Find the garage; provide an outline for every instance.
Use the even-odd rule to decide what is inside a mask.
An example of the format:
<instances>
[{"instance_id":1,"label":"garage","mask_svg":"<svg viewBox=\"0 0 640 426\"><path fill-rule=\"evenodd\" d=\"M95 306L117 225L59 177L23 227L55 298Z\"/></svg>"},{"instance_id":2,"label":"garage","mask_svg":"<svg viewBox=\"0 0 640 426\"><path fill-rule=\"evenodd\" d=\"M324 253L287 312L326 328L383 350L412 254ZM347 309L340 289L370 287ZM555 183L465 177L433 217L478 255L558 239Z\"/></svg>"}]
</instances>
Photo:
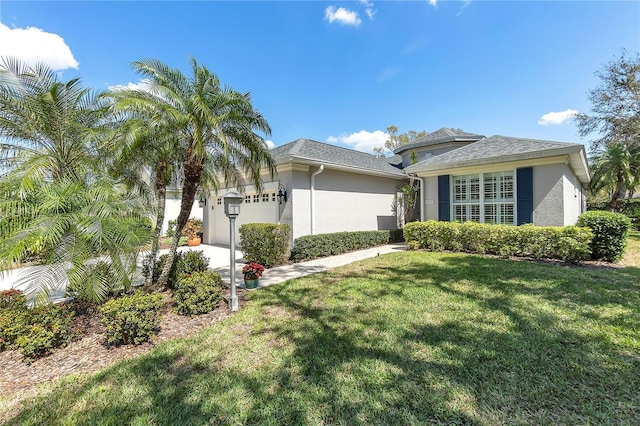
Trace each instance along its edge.
<instances>
[{"instance_id":1,"label":"garage","mask_svg":"<svg viewBox=\"0 0 640 426\"><path fill-rule=\"evenodd\" d=\"M239 229L241 225L249 223L278 223L278 204L275 187L270 183L262 194L257 193L254 189L247 188L244 195L244 200L241 206L240 214L236 220L236 241L239 246L240 238ZM210 198L207 203L211 205L208 223L205 224L205 233L209 238L205 240L208 244L216 244L229 245L229 220L226 216L224 210L223 193L218 196Z\"/></svg>"}]
</instances>

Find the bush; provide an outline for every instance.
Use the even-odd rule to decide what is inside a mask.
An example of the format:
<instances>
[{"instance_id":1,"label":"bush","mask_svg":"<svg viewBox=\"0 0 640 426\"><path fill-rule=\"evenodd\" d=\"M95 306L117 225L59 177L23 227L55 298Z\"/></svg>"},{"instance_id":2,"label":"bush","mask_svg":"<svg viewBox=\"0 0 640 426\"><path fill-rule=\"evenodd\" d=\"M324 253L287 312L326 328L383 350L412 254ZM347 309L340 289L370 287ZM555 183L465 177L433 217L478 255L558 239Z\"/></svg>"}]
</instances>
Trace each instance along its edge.
<instances>
[{"instance_id":1,"label":"bush","mask_svg":"<svg viewBox=\"0 0 640 426\"><path fill-rule=\"evenodd\" d=\"M283 264L288 261L290 254L290 241L291 235L289 226L285 224L259 223L243 224L239 229L240 235L240 240L244 256L246 260L264 265L270 267Z\"/></svg>"},{"instance_id":2,"label":"bush","mask_svg":"<svg viewBox=\"0 0 640 426\"><path fill-rule=\"evenodd\" d=\"M64 307L53 305L48 305L31 310L27 308L25 296L19 290L7 290L0 293L0 352L9 349L18 349L24 357L25 362L29 362L37 358L50 354L54 348L66 345L71 339L71 329L73 313L69 311Z\"/></svg>"},{"instance_id":3,"label":"bush","mask_svg":"<svg viewBox=\"0 0 640 426\"><path fill-rule=\"evenodd\" d=\"M213 310L222 298L222 280L219 274L210 270L209 272L195 272L191 275L185 274L181 275L177 282L176 287L173 293L173 300L176 311L184 315L197 315L209 312Z\"/></svg>"},{"instance_id":4,"label":"bush","mask_svg":"<svg viewBox=\"0 0 640 426\"><path fill-rule=\"evenodd\" d=\"M448 250L484 254L491 254L507 257L515 256L524 257L532 257L537 259L554 258L572 262L590 259L590 250L589 245L593 234L587 229L572 226L560 227L544 227L529 225L517 226L480 224L473 222L458 223L454 222L426 221L428 222L413 222L406 225L404 229L404 236L410 249L425 249L435 251Z\"/></svg>"},{"instance_id":5,"label":"bush","mask_svg":"<svg viewBox=\"0 0 640 426\"><path fill-rule=\"evenodd\" d=\"M163 306L164 298L160 293L149 294L139 291L133 294L110 300L99 309L102 316L101 322L105 327L107 343L111 345L126 344L131 344L138 345L149 339L154 333L157 328L159 320L158 310Z\"/></svg>"},{"instance_id":6,"label":"bush","mask_svg":"<svg viewBox=\"0 0 640 426\"><path fill-rule=\"evenodd\" d=\"M203 251L194 251L190 250L186 252L177 252L175 258L174 265L170 271L167 283L167 287L173 289L180 274L186 273L190 274L196 272L203 272L207 271L210 259L204 255ZM154 265L153 278L153 282L156 282L160 276L169 255L166 254L159 257ZM143 267L142 271L144 277L148 276L150 267L150 255L148 255L143 262Z\"/></svg>"},{"instance_id":7,"label":"bush","mask_svg":"<svg viewBox=\"0 0 640 426\"><path fill-rule=\"evenodd\" d=\"M72 339L71 328L73 320L73 313L63 306L51 305L47 305L41 307L35 308L31 313L30 317L31 321L26 329L26 333L18 336L16 340L16 344L20 352L24 356L25 361L29 362L37 358L48 355L53 352L53 349L64 346Z\"/></svg>"},{"instance_id":8,"label":"bush","mask_svg":"<svg viewBox=\"0 0 640 426\"><path fill-rule=\"evenodd\" d=\"M640 231L640 199L623 199L621 200L617 200L616 205L616 212L624 214L630 218L633 228ZM596 203L588 203L588 210L609 211L611 210L611 206L610 202L598 202Z\"/></svg>"},{"instance_id":9,"label":"bush","mask_svg":"<svg viewBox=\"0 0 640 426\"><path fill-rule=\"evenodd\" d=\"M602 211L587 211L579 216L578 221L578 226L582 226L590 228L594 235L591 244L591 258L595 260L603 260L611 262L621 259L626 248L628 233L631 223L630 219L626 216L622 214Z\"/></svg>"},{"instance_id":10,"label":"bush","mask_svg":"<svg viewBox=\"0 0 640 426\"><path fill-rule=\"evenodd\" d=\"M296 239L292 251L291 257L295 262L299 261L340 254L356 250L368 248L397 241L400 231L396 230L380 230L378 231L362 231L334 233L303 236Z\"/></svg>"},{"instance_id":11,"label":"bush","mask_svg":"<svg viewBox=\"0 0 640 426\"><path fill-rule=\"evenodd\" d=\"M177 220L169 220L167 226L167 230L165 234L168 237L174 237L175 235L175 229L177 222Z\"/></svg>"}]
</instances>

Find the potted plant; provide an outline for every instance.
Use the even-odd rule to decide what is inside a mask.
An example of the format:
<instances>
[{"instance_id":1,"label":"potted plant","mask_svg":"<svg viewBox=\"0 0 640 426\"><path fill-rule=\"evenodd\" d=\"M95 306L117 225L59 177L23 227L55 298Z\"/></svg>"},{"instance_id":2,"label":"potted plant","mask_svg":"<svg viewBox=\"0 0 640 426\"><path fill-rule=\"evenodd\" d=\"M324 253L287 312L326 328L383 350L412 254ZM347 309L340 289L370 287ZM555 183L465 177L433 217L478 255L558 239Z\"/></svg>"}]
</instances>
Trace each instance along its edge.
<instances>
[{"instance_id":1,"label":"potted plant","mask_svg":"<svg viewBox=\"0 0 640 426\"><path fill-rule=\"evenodd\" d=\"M245 287L248 289L254 289L258 286L258 282L265 269L263 266L255 262L249 262L243 267L242 271L244 278Z\"/></svg>"},{"instance_id":2,"label":"potted plant","mask_svg":"<svg viewBox=\"0 0 640 426\"><path fill-rule=\"evenodd\" d=\"M202 220L195 218L189 218L182 231L182 235L188 238L188 246L196 246L200 245L201 241L201 237L200 236L203 231L203 224Z\"/></svg>"}]
</instances>

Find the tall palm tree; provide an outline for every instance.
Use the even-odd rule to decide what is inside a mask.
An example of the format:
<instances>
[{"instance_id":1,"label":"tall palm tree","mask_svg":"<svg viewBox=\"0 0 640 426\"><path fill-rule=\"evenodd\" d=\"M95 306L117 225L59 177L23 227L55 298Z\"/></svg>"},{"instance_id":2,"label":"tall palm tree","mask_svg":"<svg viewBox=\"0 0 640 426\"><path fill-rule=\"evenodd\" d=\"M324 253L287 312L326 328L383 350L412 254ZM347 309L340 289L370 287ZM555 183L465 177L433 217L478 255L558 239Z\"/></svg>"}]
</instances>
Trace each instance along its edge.
<instances>
[{"instance_id":1,"label":"tall palm tree","mask_svg":"<svg viewBox=\"0 0 640 426\"><path fill-rule=\"evenodd\" d=\"M592 174L591 189L593 194L603 190L607 191L609 195L612 210L616 209L618 199L624 196L625 190L631 189L640 183L640 148L633 146L629 147L625 144L621 142L616 142L608 145L603 149L597 152L592 158Z\"/></svg>"},{"instance_id":2,"label":"tall palm tree","mask_svg":"<svg viewBox=\"0 0 640 426\"><path fill-rule=\"evenodd\" d=\"M162 122L162 116L158 116L153 109L136 109L140 104L139 100L150 100L151 94L145 91L126 89L117 89L106 95L112 102L111 108L115 116L126 116L125 120L121 120L116 132L116 137L112 138L113 152L117 153L114 165L114 174L125 178L128 188L146 195L146 199L151 203L155 203L154 227L146 285L151 286L166 209L166 194L168 186L178 179L178 173L180 168L181 148L176 134Z\"/></svg>"},{"instance_id":3,"label":"tall palm tree","mask_svg":"<svg viewBox=\"0 0 640 426\"><path fill-rule=\"evenodd\" d=\"M176 231L168 258L158 282L161 286L166 284L169 272L172 266L182 230L187 222L197 191L201 189L218 191L221 180L242 189L246 180L262 191L261 169L265 168L273 175L275 171L275 163L261 134L268 136L271 129L263 116L253 107L250 94L237 92L231 88L222 86L218 77L192 58L191 63L191 74L187 77L179 70L171 68L157 60L148 59L132 63L133 68L149 81L150 93L156 95L153 101L139 99L139 108L154 108L177 134L181 148L182 188L181 209L176 222Z\"/></svg>"},{"instance_id":4,"label":"tall palm tree","mask_svg":"<svg viewBox=\"0 0 640 426\"><path fill-rule=\"evenodd\" d=\"M144 207L139 198L124 194L121 183L105 173L100 160L110 156L102 150L108 124L106 105L99 95L82 86L78 78L61 82L55 72L43 65L29 66L12 59L3 59L0 63L0 181L0 269L11 267L17 262L36 256L50 267L40 269L39 277L30 277L32 284L29 290L43 301L49 290L62 277L68 278L74 291L99 302L111 290L129 287L135 268L138 248L149 240L142 214Z\"/></svg>"}]
</instances>

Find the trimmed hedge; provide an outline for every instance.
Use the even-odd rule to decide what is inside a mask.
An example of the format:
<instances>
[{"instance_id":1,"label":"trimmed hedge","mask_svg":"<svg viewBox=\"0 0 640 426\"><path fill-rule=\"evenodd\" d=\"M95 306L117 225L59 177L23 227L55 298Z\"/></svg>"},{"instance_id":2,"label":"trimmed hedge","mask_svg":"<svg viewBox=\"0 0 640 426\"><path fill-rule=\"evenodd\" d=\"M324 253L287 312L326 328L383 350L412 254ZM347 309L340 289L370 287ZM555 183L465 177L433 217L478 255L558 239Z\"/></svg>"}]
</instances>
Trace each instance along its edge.
<instances>
[{"instance_id":1,"label":"trimmed hedge","mask_svg":"<svg viewBox=\"0 0 640 426\"><path fill-rule=\"evenodd\" d=\"M110 300L99 309L102 316L101 322L105 328L106 340L109 345L130 344L138 345L149 339L155 332L158 326L159 320L158 312L164 303L164 296L156 293L150 294L139 291L133 294Z\"/></svg>"},{"instance_id":2,"label":"trimmed hedge","mask_svg":"<svg viewBox=\"0 0 640 426\"><path fill-rule=\"evenodd\" d=\"M578 221L578 226L582 226L590 228L594 235L591 244L591 258L595 260L604 260L609 262L613 262L621 259L624 254L627 244L628 231L631 225L631 221L625 214L602 211L587 211L579 216Z\"/></svg>"},{"instance_id":3,"label":"trimmed hedge","mask_svg":"<svg viewBox=\"0 0 640 426\"><path fill-rule=\"evenodd\" d=\"M291 257L294 262L340 254L356 250L368 248L384 244L401 241L403 237L402 230L379 230L375 231L366 231L344 232L303 236L296 239L292 251Z\"/></svg>"},{"instance_id":4,"label":"trimmed hedge","mask_svg":"<svg viewBox=\"0 0 640 426\"><path fill-rule=\"evenodd\" d=\"M65 345L72 339L71 329L73 313L64 306L48 305L32 309L27 308L25 296L20 291L14 290L0 291L0 352L9 349L18 349L23 356L25 362L30 362L37 358L50 354L54 349Z\"/></svg>"},{"instance_id":5,"label":"trimmed hedge","mask_svg":"<svg viewBox=\"0 0 640 426\"><path fill-rule=\"evenodd\" d=\"M443 222L430 220L426 222L413 222L406 225L404 229L404 236L410 249L425 249L435 251L448 250L452 251L499 255L505 257L531 257L536 259L553 258L573 262L589 259L591 254L589 246L593 235L590 230L574 226L556 227L543 227L531 225L514 226L482 224L471 222Z\"/></svg>"},{"instance_id":6,"label":"trimmed hedge","mask_svg":"<svg viewBox=\"0 0 640 426\"><path fill-rule=\"evenodd\" d=\"M268 267L284 264L288 261L290 254L290 244L291 234L290 227L286 224L260 223L252 223L242 225L239 230L240 234L240 240L244 257L248 261L255 262Z\"/></svg>"},{"instance_id":7,"label":"trimmed hedge","mask_svg":"<svg viewBox=\"0 0 640 426\"><path fill-rule=\"evenodd\" d=\"M173 295L174 306L177 312L184 315L197 315L207 313L213 310L222 298L222 281L221 277L218 273L211 271L206 272L195 272L190 275L185 274L181 275L177 282Z\"/></svg>"},{"instance_id":8,"label":"trimmed hedge","mask_svg":"<svg viewBox=\"0 0 640 426\"><path fill-rule=\"evenodd\" d=\"M621 200L617 200L616 205L616 212L621 213L630 218L633 228L640 231L640 199L623 199ZM587 207L589 211L595 210L598 211L611 211L611 206L610 202L598 202L596 203L588 203Z\"/></svg>"}]
</instances>

